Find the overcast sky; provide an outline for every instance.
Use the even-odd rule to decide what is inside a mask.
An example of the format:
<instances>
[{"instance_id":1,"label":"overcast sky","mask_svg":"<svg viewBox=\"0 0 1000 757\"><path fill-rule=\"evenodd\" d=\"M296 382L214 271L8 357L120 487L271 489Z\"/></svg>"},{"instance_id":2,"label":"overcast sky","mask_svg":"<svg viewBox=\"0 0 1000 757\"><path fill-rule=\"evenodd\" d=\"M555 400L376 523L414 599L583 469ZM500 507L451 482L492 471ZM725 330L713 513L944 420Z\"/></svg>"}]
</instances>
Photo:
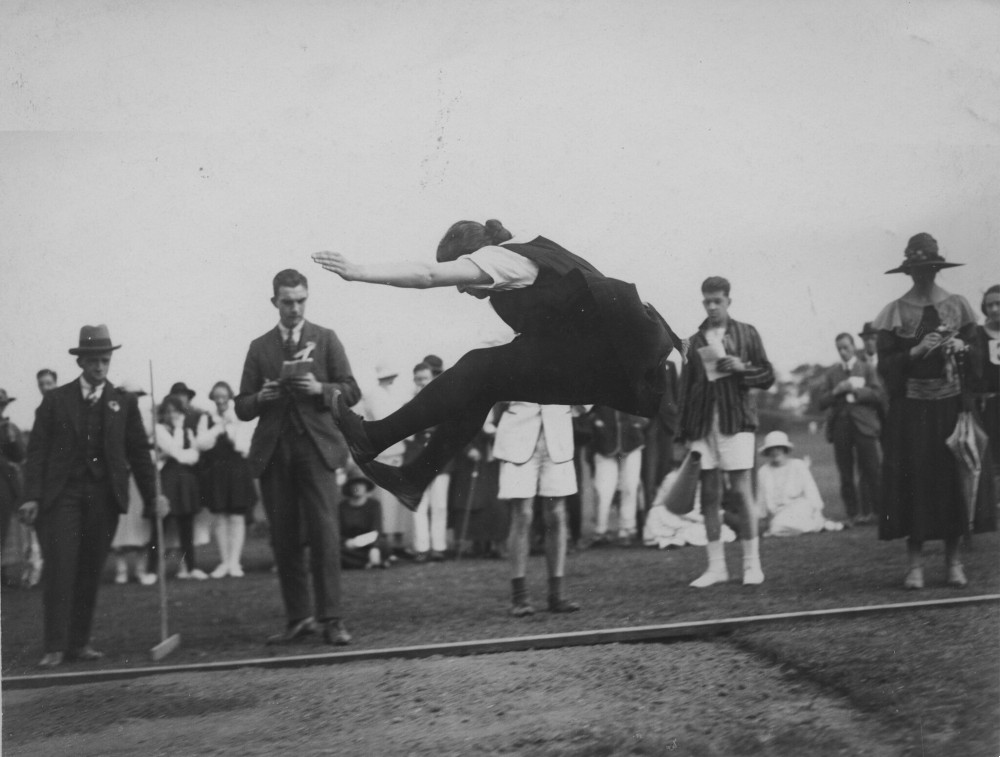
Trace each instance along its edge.
<instances>
[{"instance_id":1,"label":"overcast sky","mask_svg":"<svg viewBox=\"0 0 1000 757\"><path fill-rule=\"evenodd\" d=\"M609 275L634 282L680 334L691 334L702 320L699 285L707 275L724 274L733 282L732 316L758 326L772 361L784 372L802 362L833 362L835 333L857 330L910 282L882 272L898 264L909 235L932 232L947 259L967 264L941 274L939 283L978 304L985 287L1000 280L1000 5L994 2L740 2L350 1L0 2L0 193L3 296L0 300L0 385L18 398L7 414L28 427L39 400L33 374L45 365L69 381L79 372L70 354L82 324L106 323L118 344L111 381L133 378L148 386L148 362L154 361L157 396L182 379L204 398L215 379L238 383L248 343L276 323L269 282L280 268L297 267L310 277L309 319L338 331L363 385L379 360L392 360L404 373L428 351L453 361L467 349L505 331L487 305L451 291L405 291L341 281L309 261L313 250L334 249L363 260L432 259L438 240L453 220L499 218L511 231L543 234L589 259Z\"/></svg>"}]
</instances>

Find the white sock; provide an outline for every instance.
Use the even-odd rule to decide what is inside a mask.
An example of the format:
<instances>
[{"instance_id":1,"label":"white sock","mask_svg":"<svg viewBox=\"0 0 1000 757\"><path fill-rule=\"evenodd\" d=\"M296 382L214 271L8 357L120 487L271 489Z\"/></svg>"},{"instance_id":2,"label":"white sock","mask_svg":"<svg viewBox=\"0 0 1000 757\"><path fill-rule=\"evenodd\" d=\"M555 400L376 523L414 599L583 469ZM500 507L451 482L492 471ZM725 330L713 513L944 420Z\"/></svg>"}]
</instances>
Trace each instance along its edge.
<instances>
[{"instance_id":1,"label":"white sock","mask_svg":"<svg viewBox=\"0 0 1000 757\"><path fill-rule=\"evenodd\" d=\"M214 530L220 556L220 565L229 565L229 538L227 518L226 514L217 514L215 517Z\"/></svg>"},{"instance_id":2,"label":"white sock","mask_svg":"<svg viewBox=\"0 0 1000 757\"><path fill-rule=\"evenodd\" d=\"M755 538L741 541L743 552L743 566L744 570L751 569L761 569L759 554L759 538Z\"/></svg>"},{"instance_id":3,"label":"white sock","mask_svg":"<svg viewBox=\"0 0 1000 757\"><path fill-rule=\"evenodd\" d=\"M723 573L727 572L724 547L723 541L711 541L707 543L706 548L708 559L708 571L714 573Z\"/></svg>"},{"instance_id":4,"label":"white sock","mask_svg":"<svg viewBox=\"0 0 1000 757\"><path fill-rule=\"evenodd\" d=\"M229 560L228 564L231 569L237 569L241 568L241 559L245 541L246 521L244 515L239 514L229 516Z\"/></svg>"},{"instance_id":5,"label":"white sock","mask_svg":"<svg viewBox=\"0 0 1000 757\"><path fill-rule=\"evenodd\" d=\"M708 556L708 568L702 575L688 585L695 588L706 588L710 586L728 581L729 577L728 571L725 561L724 545L721 541L707 542L706 549Z\"/></svg>"}]
</instances>

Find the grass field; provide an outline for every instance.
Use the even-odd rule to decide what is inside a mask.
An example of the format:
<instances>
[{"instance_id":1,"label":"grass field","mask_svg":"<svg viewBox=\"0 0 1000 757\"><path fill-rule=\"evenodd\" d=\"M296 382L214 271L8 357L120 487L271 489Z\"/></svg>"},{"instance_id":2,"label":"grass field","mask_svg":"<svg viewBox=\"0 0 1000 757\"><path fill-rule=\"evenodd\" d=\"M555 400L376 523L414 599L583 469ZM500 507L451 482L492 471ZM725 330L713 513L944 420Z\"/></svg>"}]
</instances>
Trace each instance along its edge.
<instances>
[{"instance_id":1,"label":"grass field","mask_svg":"<svg viewBox=\"0 0 1000 757\"><path fill-rule=\"evenodd\" d=\"M420 565L405 563L388 570L344 573L345 617L359 649L536 634L965 596L1000 593L997 534L978 536L964 558L971 585L963 591L945 587L941 544L927 545L927 589L918 593L901 590L906 555L903 542L880 542L870 526L845 531L763 541L762 557L767 579L761 587L744 587L736 583L696 592L686 585L704 566L703 550L692 548L660 550L642 548L589 550L570 556L566 594L584 605L581 613L554 616L544 612L518 621L506 616L509 587L506 563L492 559ZM787 623L736 632L719 641L746 651L847 698L854 706L904 732L921 733L921 744L938 744L941 754L990 754L1000 742L996 713L1000 698L1000 646L997 642L997 604L953 610L937 609L855 619ZM325 651L316 641L281 650L261 645L265 636L281 628L284 621L276 576L271 573L267 542L258 537L247 547L247 578L202 582L170 582L171 631L182 633L182 645L166 662L182 663ZM149 665L148 652L158 639L157 591L132 584L102 586L93 642L109 655L98 667ZM31 674L41 653L41 603L38 591L3 591L3 675ZM829 447L820 437L795 433L796 454L809 455L831 519L842 517ZM542 558L531 558L528 583L533 598L543 604L546 575ZM727 545L730 566L739 565L739 545Z\"/></svg>"}]
</instances>

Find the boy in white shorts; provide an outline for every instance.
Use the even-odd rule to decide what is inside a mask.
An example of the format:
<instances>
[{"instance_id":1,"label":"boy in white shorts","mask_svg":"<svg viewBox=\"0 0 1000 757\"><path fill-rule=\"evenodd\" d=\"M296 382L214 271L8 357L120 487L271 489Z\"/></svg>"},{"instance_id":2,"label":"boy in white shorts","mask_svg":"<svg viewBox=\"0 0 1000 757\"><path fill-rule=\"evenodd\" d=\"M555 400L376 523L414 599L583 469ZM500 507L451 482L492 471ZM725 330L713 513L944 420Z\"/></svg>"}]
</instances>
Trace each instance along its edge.
<instances>
[{"instance_id":1,"label":"boy in white shorts","mask_svg":"<svg viewBox=\"0 0 1000 757\"><path fill-rule=\"evenodd\" d=\"M723 277L709 277L702 284L703 303L708 317L690 339L689 359L681 378L682 391L681 434L691 442L691 449L701 453L701 500L707 536L708 569L691 583L692 587L703 588L730 580L721 535L722 470L728 472L732 488L740 501L740 535L743 553L743 585L761 584L764 579L759 556L759 540L751 486L751 472L755 462L754 432L758 424L755 403L749 395L750 389L766 389L773 384L774 374L755 327L729 318L730 283Z\"/></svg>"},{"instance_id":2,"label":"boy in white shorts","mask_svg":"<svg viewBox=\"0 0 1000 757\"><path fill-rule=\"evenodd\" d=\"M512 604L509 613L517 618L532 615L534 610L527 597L526 576L534 499L541 495L546 528L545 552L548 575L548 608L550 612L565 613L580 610L579 605L562 597L567 541L567 521L564 498L577 492L571 407L567 405L543 405L527 402L510 402L498 422L493 453L501 461L498 498L511 501L511 523L509 539L512 573Z\"/></svg>"}]
</instances>

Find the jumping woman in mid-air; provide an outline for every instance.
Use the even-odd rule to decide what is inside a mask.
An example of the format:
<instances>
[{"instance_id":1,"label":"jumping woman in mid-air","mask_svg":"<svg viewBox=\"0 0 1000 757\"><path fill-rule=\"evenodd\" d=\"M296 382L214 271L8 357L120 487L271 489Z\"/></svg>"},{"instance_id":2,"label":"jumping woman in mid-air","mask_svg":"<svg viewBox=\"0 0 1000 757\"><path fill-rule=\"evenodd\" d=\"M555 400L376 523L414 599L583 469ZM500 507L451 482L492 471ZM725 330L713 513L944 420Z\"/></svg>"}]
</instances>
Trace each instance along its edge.
<instances>
[{"instance_id":1,"label":"jumping woman in mid-air","mask_svg":"<svg viewBox=\"0 0 1000 757\"><path fill-rule=\"evenodd\" d=\"M653 307L640 301L634 285L603 276L592 264L543 237L516 239L495 219L484 224L468 221L455 222L437 247L437 263L403 262L384 264L358 264L333 251L313 254L316 263L347 280L418 289L451 286L482 300L488 298L497 314L518 334L509 344L470 351L404 406L380 421L364 421L338 397L337 420L357 463L374 482L396 495L405 506L416 509L423 491L443 466L473 438L496 402L517 400L547 404L598 404L649 417L657 412L665 388L667 355L682 343ZM398 469L375 461L378 452L431 426L436 428L420 457Z\"/></svg>"}]
</instances>

